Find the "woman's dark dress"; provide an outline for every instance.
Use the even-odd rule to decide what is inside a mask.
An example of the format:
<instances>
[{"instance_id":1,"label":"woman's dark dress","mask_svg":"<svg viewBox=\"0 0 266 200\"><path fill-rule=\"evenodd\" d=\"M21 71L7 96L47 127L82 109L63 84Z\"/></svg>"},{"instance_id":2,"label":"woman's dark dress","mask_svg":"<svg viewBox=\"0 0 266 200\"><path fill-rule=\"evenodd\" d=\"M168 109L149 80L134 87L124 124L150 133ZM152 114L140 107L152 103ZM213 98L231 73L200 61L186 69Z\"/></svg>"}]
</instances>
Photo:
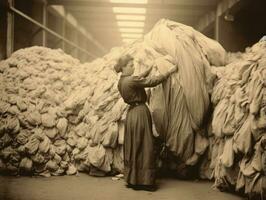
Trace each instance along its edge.
<instances>
[{"instance_id":1,"label":"woman's dark dress","mask_svg":"<svg viewBox=\"0 0 266 200\"><path fill-rule=\"evenodd\" d=\"M153 87L157 85L162 82L166 78L163 76L157 76L149 78L138 77L134 76L124 76L122 75L118 83L118 89L122 97L126 103L130 105L130 107L126 117L125 125L124 148L124 172L125 180L128 184L137 185L155 185L155 163L154 144L154 140L152 132L152 124L151 115L149 110L145 103L147 99L146 93L144 89L146 87Z\"/></svg>"}]
</instances>

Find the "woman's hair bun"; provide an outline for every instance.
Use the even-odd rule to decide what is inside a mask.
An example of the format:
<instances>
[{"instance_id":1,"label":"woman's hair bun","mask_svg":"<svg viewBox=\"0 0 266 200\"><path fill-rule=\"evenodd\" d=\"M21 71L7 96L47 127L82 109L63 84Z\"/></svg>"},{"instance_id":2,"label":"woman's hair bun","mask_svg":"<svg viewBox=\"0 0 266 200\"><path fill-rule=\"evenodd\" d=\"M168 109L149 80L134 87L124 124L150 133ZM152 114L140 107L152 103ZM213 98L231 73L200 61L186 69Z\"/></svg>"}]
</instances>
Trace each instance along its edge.
<instances>
[{"instance_id":1,"label":"woman's hair bun","mask_svg":"<svg viewBox=\"0 0 266 200\"><path fill-rule=\"evenodd\" d=\"M114 69L117 73L122 72L122 68L127 65L130 60L133 60L133 57L128 54L127 54L123 56L118 59L117 63L114 67Z\"/></svg>"}]
</instances>

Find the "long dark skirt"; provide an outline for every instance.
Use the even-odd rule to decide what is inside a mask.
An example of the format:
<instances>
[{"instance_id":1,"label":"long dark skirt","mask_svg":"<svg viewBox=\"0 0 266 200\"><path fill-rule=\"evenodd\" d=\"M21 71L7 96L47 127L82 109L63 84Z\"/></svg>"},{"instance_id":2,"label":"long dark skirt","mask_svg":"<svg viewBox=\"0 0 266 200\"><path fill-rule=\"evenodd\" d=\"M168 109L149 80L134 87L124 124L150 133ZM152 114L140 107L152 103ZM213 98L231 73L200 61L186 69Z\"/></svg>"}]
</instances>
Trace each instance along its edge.
<instances>
[{"instance_id":1,"label":"long dark skirt","mask_svg":"<svg viewBox=\"0 0 266 200\"><path fill-rule=\"evenodd\" d=\"M141 104L141 105L130 107L126 117L125 127L124 146L124 170L125 180L128 184L137 185L155 185L155 163L154 142L154 138L152 132L152 123L151 116L150 112L148 108L145 104Z\"/></svg>"}]
</instances>

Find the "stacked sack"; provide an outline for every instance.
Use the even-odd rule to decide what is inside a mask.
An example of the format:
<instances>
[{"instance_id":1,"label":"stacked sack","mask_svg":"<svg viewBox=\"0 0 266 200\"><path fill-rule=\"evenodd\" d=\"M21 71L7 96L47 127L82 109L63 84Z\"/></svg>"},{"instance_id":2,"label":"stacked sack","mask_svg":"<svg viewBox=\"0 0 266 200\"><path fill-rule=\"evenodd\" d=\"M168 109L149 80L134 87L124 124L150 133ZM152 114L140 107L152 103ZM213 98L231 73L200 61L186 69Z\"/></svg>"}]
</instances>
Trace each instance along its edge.
<instances>
[{"instance_id":1,"label":"stacked sack","mask_svg":"<svg viewBox=\"0 0 266 200\"><path fill-rule=\"evenodd\" d=\"M17 174L33 174L45 176L67 174L75 174L77 170L88 171L93 167L104 172L111 172L111 165L118 171L122 171L122 165L123 124L119 120L127 107L119 97L115 84L119 78L106 64L107 57L95 60L92 65L88 64L81 65L77 60L59 50L53 50L41 47L33 47L17 51L8 59L0 63L1 69L1 91L0 112L1 116L0 125L0 171L4 173Z\"/></svg>"},{"instance_id":2,"label":"stacked sack","mask_svg":"<svg viewBox=\"0 0 266 200\"><path fill-rule=\"evenodd\" d=\"M144 38L144 53L143 50L138 50L138 54L150 57L155 61L159 72L166 71L174 65L178 65L178 72L174 74L166 81L162 85L152 89L150 102L150 106L156 129L164 142L171 155L175 157L175 162L171 163L171 168L184 177L188 175L185 169L191 166L195 166L207 148L208 144L206 125L206 120L205 118L209 111L209 107L210 103L209 96L212 90L213 75L210 70L210 65L218 66L224 64L225 60L225 51L218 43L206 37L192 28L179 23L162 19L155 26Z\"/></svg>"},{"instance_id":3,"label":"stacked sack","mask_svg":"<svg viewBox=\"0 0 266 200\"><path fill-rule=\"evenodd\" d=\"M113 71L113 67L122 55L129 54L133 56L137 75L156 62L157 66L153 68L152 75L161 73L174 65L178 65L178 71L164 83L151 91L150 105L156 129L160 137L164 138L168 148L178 161L174 167L177 172L179 165L186 166L196 165L200 157L208 146L204 116L208 113L209 105L209 94L212 88L212 77L210 71L210 65L222 65L224 61L225 51L219 44L209 39L193 29L182 24L163 19L159 21L151 31L143 39L119 48L114 48L109 54L90 63L81 64L76 60L66 55L61 50L52 50L40 47L34 47L17 51L6 61L1 62L1 82L7 83L1 86L1 143L0 166L1 170L17 173L24 171L43 175L72 174L76 172L76 168L81 171L87 171L92 174L105 174L113 170L123 171L123 135L125 114L128 107L120 97L117 89L118 75Z\"/></svg>"},{"instance_id":4,"label":"stacked sack","mask_svg":"<svg viewBox=\"0 0 266 200\"><path fill-rule=\"evenodd\" d=\"M174 65L178 65L179 71L162 84L151 90L150 107L152 113L157 134L164 140L169 150L176 158L172 166L175 171L180 172L180 165L186 167L196 165L200 157L208 147L208 143L204 118L209 109L209 94L212 88L212 75L210 71L210 65L221 65L224 63L225 53L224 49L216 42L204 36L190 27L164 19L159 21L149 33L143 39L114 50L104 57L86 65L94 70L98 78L94 82L95 87L93 95L87 101L91 108L87 113L85 107L81 110L83 118L80 118L83 124L87 124L90 130L86 135L86 139L90 145L81 152L78 149L76 154L81 155L81 168L85 168L89 165L106 172L110 171L110 166L122 171L122 159L123 129L123 122L127 108L120 96L117 90L118 75L113 76L113 67L119 57L126 54L131 55L134 59L135 75L140 73L155 63L157 64L152 70L151 74L156 75L168 70ZM97 153L99 162L93 162L89 152L102 152L104 153ZM118 149L119 159L115 159L117 155L113 149ZM121 164L117 167L116 160ZM118 145L116 148L117 138L118 137ZM118 132L118 135L112 134Z\"/></svg>"},{"instance_id":5,"label":"stacked sack","mask_svg":"<svg viewBox=\"0 0 266 200\"><path fill-rule=\"evenodd\" d=\"M73 149L72 156L79 171L86 171L94 175L103 175L113 170L122 172L123 168L123 153L122 148L124 131L123 133L123 126L124 114L127 108L126 105L120 97L117 88L118 77L112 68L113 64L112 60L113 56L104 56L104 58L98 59L91 63L86 63L83 65L84 69L79 71L77 75L80 80L87 79L91 80L89 86L82 87L77 89L69 96L67 100L63 102L65 112L71 113L71 119L73 126L69 128L68 140L66 141ZM88 70L88 74L83 72Z\"/></svg>"},{"instance_id":6,"label":"stacked sack","mask_svg":"<svg viewBox=\"0 0 266 200\"><path fill-rule=\"evenodd\" d=\"M63 174L65 172L72 174L75 173L75 168L71 166L70 156L72 149L66 142L66 136L69 123L65 114L60 107L63 100L67 98L73 88L69 84L73 68L80 64L79 61L65 54L60 50L52 50L40 47L34 47L26 49L22 49L16 52L8 59L0 63L1 92L0 107L0 111L1 117L0 122L0 171L15 174L22 173L39 174L46 176Z\"/></svg>"},{"instance_id":7,"label":"stacked sack","mask_svg":"<svg viewBox=\"0 0 266 200\"><path fill-rule=\"evenodd\" d=\"M265 196L266 185L265 170L266 165L265 161L266 151L265 147L266 141L266 53L266 42L262 41L250 48L242 55L235 58L233 62L222 68L213 68L213 72L217 75L217 81L213 89L212 98L212 102L214 106L213 118L209 134L210 145L208 158L202 166L202 177L215 178L215 186L223 190L235 190L252 196L253 194L258 195Z\"/></svg>"}]
</instances>

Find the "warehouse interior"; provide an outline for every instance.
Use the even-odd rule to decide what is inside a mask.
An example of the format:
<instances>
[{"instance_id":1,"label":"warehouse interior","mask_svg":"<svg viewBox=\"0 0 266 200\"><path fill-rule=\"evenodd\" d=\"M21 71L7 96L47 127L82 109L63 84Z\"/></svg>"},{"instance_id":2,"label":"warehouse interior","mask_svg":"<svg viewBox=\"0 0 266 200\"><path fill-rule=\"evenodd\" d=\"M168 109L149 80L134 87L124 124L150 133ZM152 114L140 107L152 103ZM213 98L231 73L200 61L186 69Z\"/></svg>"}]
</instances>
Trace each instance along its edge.
<instances>
[{"instance_id":1,"label":"warehouse interior","mask_svg":"<svg viewBox=\"0 0 266 200\"><path fill-rule=\"evenodd\" d=\"M222 44L227 51L244 51L245 47L250 46L259 40L265 32L264 20L266 15L264 11L265 3L263 0L249 1L221 1L217 0L183 1L166 0L140 1L131 1L134 3L122 3L118 1L92 1L50 0L46 1L38 0L31 0L26 2L14 0L10 2L14 5L14 8L61 36L67 40L82 48L79 50L56 36L46 31L36 24L15 12L11 12L10 21L13 20L13 24L8 24L12 27L13 41L13 51L23 48L36 45L46 46L50 48L63 48L65 52L84 61L89 61L96 57L103 56L113 47L122 45L124 41L134 36L123 37L122 34L128 34L127 30L122 33L117 22L122 14L133 15L129 13L131 12L135 15L134 11L121 11L115 12L112 9L116 7L144 8L146 13L136 13L139 17L137 27L142 35L147 33L155 24L160 18L165 18L179 22L193 27L197 30L218 41ZM1 59L7 58L7 42L8 8L8 1L3 1L1 9L1 35L2 39L1 50ZM127 20L122 17L121 22L126 22ZM126 28L131 26L126 25L121 27ZM134 19L129 18L129 21L134 21Z\"/></svg>"},{"instance_id":2,"label":"warehouse interior","mask_svg":"<svg viewBox=\"0 0 266 200\"><path fill-rule=\"evenodd\" d=\"M233 199L266 200L266 22L266 0L8 0L1 0L0 5L0 145L0 199L6 200L63 199L179 199L183 200L206 199ZM123 76L124 70L117 71L118 62L126 55L132 57L135 70L134 75L138 76L147 72L149 78L162 75L166 77L162 83L145 89L147 96L144 103L152 117L153 148L156 155L156 190L126 187L127 177L125 167L125 138L128 113L139 104L133 106L126 101L117 85ZM139 149L137 154L142 156Z\"/></svg>"}]
</instances>

